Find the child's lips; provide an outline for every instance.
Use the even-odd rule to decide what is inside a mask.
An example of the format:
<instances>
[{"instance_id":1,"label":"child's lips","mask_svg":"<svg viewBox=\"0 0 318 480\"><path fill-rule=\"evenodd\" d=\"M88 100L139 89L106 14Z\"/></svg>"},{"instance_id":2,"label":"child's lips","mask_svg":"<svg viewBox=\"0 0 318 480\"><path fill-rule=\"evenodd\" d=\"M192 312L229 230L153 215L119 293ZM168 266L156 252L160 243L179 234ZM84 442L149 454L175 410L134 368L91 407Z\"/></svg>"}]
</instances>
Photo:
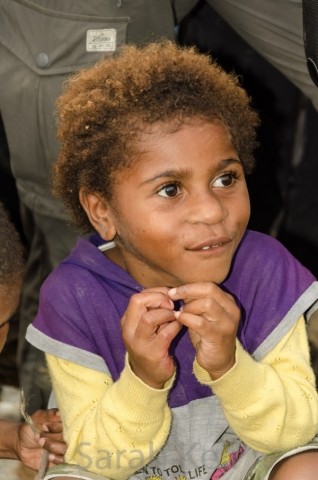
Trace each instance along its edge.
<instances>
[{"instance_id":1,"label":"child's lips","mask_svg":"<svg viewBox=\"0 0 318 480\"><path fill-rule=\"evenodd\" d=\"M188 250L196 252L205 251L210 251L215 250L226 245L232 241L229 237L219 237L217 238L209 239L189 247L187 247L187 251Z\"/></svg>"}]
</instances>

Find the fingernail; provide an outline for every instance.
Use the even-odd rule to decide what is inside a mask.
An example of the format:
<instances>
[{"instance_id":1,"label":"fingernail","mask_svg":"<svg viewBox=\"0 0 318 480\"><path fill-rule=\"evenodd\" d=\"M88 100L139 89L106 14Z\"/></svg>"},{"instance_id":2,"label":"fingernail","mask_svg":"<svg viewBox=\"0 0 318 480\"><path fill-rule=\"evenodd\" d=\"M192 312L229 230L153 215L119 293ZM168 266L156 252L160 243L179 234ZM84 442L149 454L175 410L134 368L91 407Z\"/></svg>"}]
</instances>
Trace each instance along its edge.
<instances>
[{"instance_id":1,"label":"fingernail","mask_svg":"<svg viewBox=\"0 0 318 480\"><path fill-rule=\"evenodd\" d=\"M45 424L42 425L42 430L46 432L49 432L49 427Z\"/></svg>"},{"instance_id":2,"label":"fingernail","mask_svg":"<svg viewBox=\"0 0 318 480\"><path fill-rule=\"evenodd\" d=\"M173 288L168 291L169 296L173 296L177 293L177 289L175 288Z\"/></svg>"},{"instance_id":3,"label":"fingernail","mask_svg":"<svg viewBox=\"0 0 318 480\"><path fill-rule=\"evenodd\" d=\"M181 311L174 311L174 315L176 319L178 319L181 313Z\"/></svg>"},{"instance_id":4,"label":"fingernail","mask_svg":"<svg viewBox=\"0 0 318 480\"><path fill-rule=\"evenodd\" d=\"M41 437L38 442L39 445L43 448L45 444L45 440L47 440L45 438Z\"/></svg>"}]
</instances>

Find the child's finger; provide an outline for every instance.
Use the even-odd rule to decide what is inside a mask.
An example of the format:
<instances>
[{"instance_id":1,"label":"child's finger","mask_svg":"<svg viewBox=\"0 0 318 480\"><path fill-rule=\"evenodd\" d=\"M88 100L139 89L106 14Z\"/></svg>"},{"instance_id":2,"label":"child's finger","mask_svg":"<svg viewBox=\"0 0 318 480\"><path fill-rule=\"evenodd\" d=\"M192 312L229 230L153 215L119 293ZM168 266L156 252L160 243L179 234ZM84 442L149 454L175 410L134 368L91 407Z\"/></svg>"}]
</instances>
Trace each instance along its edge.
<instances>
[{"instance_id":1,"label":"child's finger","mask_svg":"<svg viewBox=\"0 0 318 480\"><path fill-rule=\"evenodd\" d=\"M59 422L47 422L43 424L42 425L42 431L47 433L50 434L59 434L63 432L63 425L61 421L57 421Z\"/></svg>"},{"instance_id":2,"label":"child's finger","mask_svg":"<svg viewBox=\"0 0 318 480\"><path fill-rule=\"evenodd\" d=\"M207 320L202 316L183 311L180 311L176 312L176 317L179 323L194 331L199 333L202 335L207 328L206 327Z\"/></svg>"},{"instance_id":3,"label":"child's finger","mask_svg":"<svg viewBox=\"0 0 318 480\"><path fill-rule=\"evenodd\" d=\"M134 323L132 322L138 323L139 319L141 315L149 310L154 309L169 309L173 311L174 305L171 299L169 299L168 295L162 292L155 291L155 292L146 290L132 296L129 302L128 306L124 315L122 318L122 327L126 322Z\"/></svg>"},{"instance_id":4,"label":"child's finger","mask_svg":"<svg viewBox=\"0 0 318 480\"><path fill-rule=\"evenodd\" d=\"M226 314L213 317L202 314L200 315L182 311L177 317L179 323L185 326L207 340L214 341L225 336L229 336L233 337L236 335L238 322L236 319Z\"/></svg>"},{"instance_id":5,"label":"child's finger","mask_svg":"<svg viewBox=\"0 0 318 480\"><path fill-rule=\"evenodd\" d=\"M48 458L49 462L49 467L54 467L52 466L57 465L65 463L64 456L62 455L49 454Z\"/></svg>"},{"instance_id":6,"label":"child's finger","mask_svg":"<svg viewBox=\"0 0 318 480\"><path fill-rule=\"evenodd\" d=\"M54 408L46 410L38 410L34 413L32 415L32 419L33 423L39 426L43 425L47 423L53 423L58 422L56 423L61 423L61 418L58 409Z\"/></svg>"},{"instance_id":7,"label":"child's finger","mask_svg":"<svg viewBox=\"0 0 318 480\"><path fill-rule=\"evenodd\" d=\"M220 288L220 287L215 284L211 282L203 282L201 283L197 283L181 285L177 287L168 290L168 295L170 299L174 301L179 300L188 300L202 298L216 295L220 295L220 291L225 294Z\"/></svg>"},{"instance_id":8,"label":"child's finger","mask_svg":"<svg viewBox=\"0 0 318 480\"><path fill-rule=\"evenodd\" d=\"M65 454L67 447L66 443L61 439L60 441L58 440L54 440L51 438L41 437L38 442L40 447L46 449L49 453L63 457L62 456Z\"/></svg>"},{"instance_id":9,"label":"child's finger","mask_svg":"<svg viewBox=\"0 0 318 480\"><path fill-rule=\"evenodd\" d=\"M133 330L135 339L144 339L152 337L156 335L165 327L170 323L175 321L175 315L173 310L160 309L146 311L142 314L138 323L135 330Z\"/></svg>"},{"instance_id":10,"label":"child's finger","mask_svg":"<svg viewBox=\"0 0 318 480\"><path fill-rule=\"evenodd\" d=\"M121 324L123 339L135 336L136 329L140 330L142 328L145 330L138 336L146 336L148 337L154 333L160 324L170 321L175 320L173 313L173 303L166 294L158 292L142 292L132 296L127 308L121 320ZM154 316L151 312L157 312Z\"/></svg>"},{"instance_id":11,"label":"child's finger","mask_svg":"<svg viewBox=\"0 0 318 480\"><path fill-rule=\"evenodd\" d=\"M169 290L168 293L170 299L174 301L179 300L183 300L187 306L195 300L200 299L205 300L208 304L209 299L219 304L226 310L231 309L236 303L233 296L223 290L217 285L211 282L203 282L201 283L187 284L176 287ZM206 306L205 310L208 310L208 306Z\"/></svg>"},{"instance_id":12,"label":"child's finger","mask_svg":"<svg viewBox=\"0 0 318 480\"><path fill-rule=\"evenodd\" d=\"M218 302L218 301L213 298L209 297L203 297L205 298L196 299L189 302L184 305L182 311L184 312L191 313L194 315L204 316L208 320L213 321L218 319L223 314L229 310L227 304L225 307Z\"/></svg>"},{"instance_id":13,"label":"child's finger","mask_svg":"<svg viewBox=\"0 0 318 480\"><path fill-rule=\"evenodd\" d=\"M168 290L170 290L166 287L153 287L149 288L142 290L142 293L146 293L150 292L155 293L153 292L161 293L167 296L168 294Z\"/></svg>"},{"instance_id":14,"label":"child's finger","mask_svg":"<svg viewBox=\"0 0 318 480\"><path fill-rule=\"evenodd\" d=\"M182 328L182 324L175 319L175 320L164 323L160 326L156 334L159 338L160 342L164 344L168 347L172 341Z\"/></svg>"},{"instance_id":15,"label":"child's finger","mask_svg":"<svg viewBox=\"0 0 318 480\"><path fill-rule=\"evenodd\" d=\"M191 301L185 304L182 311L185 313L189 313L203 317L207 320L211 322L223 322L225 317L231 320L231 318L234 323L238 323L240 318L240 311L237 305L233 299L223 299L221 303L210 297L206 297L201 299Z\"/></svg>"}]
</instances>

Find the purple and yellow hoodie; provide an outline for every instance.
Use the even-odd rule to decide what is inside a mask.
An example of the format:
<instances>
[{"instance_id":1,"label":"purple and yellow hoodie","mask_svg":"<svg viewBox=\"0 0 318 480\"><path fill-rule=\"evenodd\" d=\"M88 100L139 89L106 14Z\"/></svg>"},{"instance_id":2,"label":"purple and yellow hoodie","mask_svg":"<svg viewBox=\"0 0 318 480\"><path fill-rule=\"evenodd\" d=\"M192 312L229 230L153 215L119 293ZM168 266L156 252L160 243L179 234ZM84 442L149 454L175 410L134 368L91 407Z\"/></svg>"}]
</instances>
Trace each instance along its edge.
<instances>
[{"instance_id":1,"label":"purple and yellow hoodie","mask_svg":"<svg viewBox=\"0 0 318 480\"><path fill-rule=\"evenodd\" d=\"M143 383L131 370L121 335L120 320L132 295L143 289L128 273L108 259L99 249L103 239L97 236L79 240L72 252L45 281L41 291L39 313L27 333L28 341L46 353L55 395L64 425L65 438L68 444L66 460L108 479L181 480L216 480L229 470L237 468L245 461L246 469L260 455L294 448L306 444L316 435L318 428L318 402L313 371L310 366L306 322L318 305L318 282L277 240L262 234L247 230L236 252L229 275L221 286L233 295L241 309L241 319L237 337L235 366L215 382L196 362L194 348L184 327L170 346L176 365L176 375L159 391Z\"/></svg>"}]
</instances>

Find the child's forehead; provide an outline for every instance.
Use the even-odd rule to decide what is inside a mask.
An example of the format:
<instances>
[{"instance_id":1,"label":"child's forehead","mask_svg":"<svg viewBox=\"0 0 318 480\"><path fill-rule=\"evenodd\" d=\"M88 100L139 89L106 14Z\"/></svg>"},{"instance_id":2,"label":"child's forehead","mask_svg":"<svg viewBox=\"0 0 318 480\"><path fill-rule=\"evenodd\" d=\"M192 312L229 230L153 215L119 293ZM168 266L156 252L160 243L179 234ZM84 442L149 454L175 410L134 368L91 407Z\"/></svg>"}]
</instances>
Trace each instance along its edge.
<instances>
[{"instance_id":1,"label":"child's forehead","mask_svg":"<svg viewBox=\"0 0 318 480\"><path fill-rule=\"evenodd\" d=\"M170 135L179 132L179 131L188 127L198 127L208 125L216 125L223 126L226 130L227 128L225 124L220 117L213 117L198 115L188 116L183 116L180 114L173 117L161 120L150 124L146 122L140 121L139 128L140 134L139 139L144 138L148 135L162 136L163 135Z\"/></svg>"},{"instance_id":2,"label":"child's forehead","mask_svg":"<svg viewBox=\"0 0 318 480\"><path fill-rule=\"evenodd\" d=\"M211 130L211 126L215 132L216 130L219 135L226 135L231 142L232 138L228 128L220 119L212 118L214 119L207 119L195 117L191 118L187 118L182 121L178 120L176 121L170 121L157 123L147 128L141 132L139 137L136 141L136 151L137 155L148 151L146 150L152 147L158 148L162 143L168 139L173 142L182 136L185 139L195 131L197 136L198 135L207 129Z\"/></svg>"},{"instance_id":3,"label":"child's forehead","mask_svg":"<svg viewBox=\"0 0 318 480\"><path fill-rule=\"evenodd\" d=\"M181 117L169 119L151 124L148 124L144 122L140 122L136 134L131 142L129 150L130 150L130 157L132 162L143 153L147 152L147 150L153 146L158 146L164 138L169 137L173 139L175 135L183 131L187 132L194 128L200 129L210 125L217 126L225 133L225 132L231 137L229 130L225 123L220 118L205 118L197 116L181 118Z\"/></svg>"},{"instance_id":4,"label":"child's forehead","mask_svg":"<svg viewBox=\"0 0 318 480\"><path fill-rule=\"evenodd\" d=\"M167 165L174 157L176 151L179 155L179 160L177 168L183 170L182 161L188 158L189 146L194 146L194 150L198 150L200 144L200 149L210 150L214 150L215 140L217 138L225 139L226 149L233 155L236 150L232 142L232 138L228 129L223 122L218 119L209 120L195 117L181 122L162 122L147 126L143 129L139 131L139 135L136 136L124 167L119 169L116 173L117 180L130 177L137 170L141 170L145 165L147 168L150 162L159 171L161 167L167 170ZM164 165L161 165L157 160L163 161ZM211 159L215 157L211 154ZM197 163L195 163L195 168L197 168Z\"/></svg>"}]
</instances>

